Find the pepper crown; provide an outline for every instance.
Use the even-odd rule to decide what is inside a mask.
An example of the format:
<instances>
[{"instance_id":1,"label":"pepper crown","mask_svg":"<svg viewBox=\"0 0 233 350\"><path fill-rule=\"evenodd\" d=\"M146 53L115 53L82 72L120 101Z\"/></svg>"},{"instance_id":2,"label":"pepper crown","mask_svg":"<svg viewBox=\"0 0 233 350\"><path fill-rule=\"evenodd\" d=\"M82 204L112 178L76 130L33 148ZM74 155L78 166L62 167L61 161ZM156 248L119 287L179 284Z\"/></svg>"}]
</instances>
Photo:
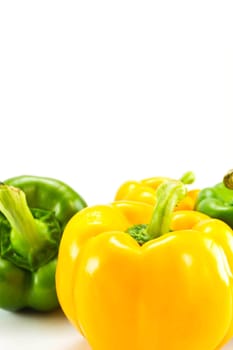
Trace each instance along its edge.
<instances>
[{"instance_id":1,"label":"pepper crown","mask_svg":"<svg viewBox=\"0 0 233 350\"><path fill-rule=\"evenodd\" d=\"M156 204L152 216L150 223L147 225L143 224L131 226L126 232L128 233L141 245L145 243L150 240L157 238L162 235L170 231L170 224L172 216L174 209L180 200L185 197L187 191L186 187L184 183L180 181L167 181L159 186L156 192Z\"/></svg>"},{"instance_id":2,"label":"pepper crown","mask_svg":"<svg viewBox=\"0 0 233 350\"><path fill-rule=\"evenodd\" d=\"M27 204L26 197L23 191L17 188L0 183L0 211L2 214L0 220L0 252L2 257L12 262L16 265L31 271L38 269L41 266L47 263L56 256L61 234L60 226L52 211L37 209L30 209Z\"/></svg>"}]
</instances>

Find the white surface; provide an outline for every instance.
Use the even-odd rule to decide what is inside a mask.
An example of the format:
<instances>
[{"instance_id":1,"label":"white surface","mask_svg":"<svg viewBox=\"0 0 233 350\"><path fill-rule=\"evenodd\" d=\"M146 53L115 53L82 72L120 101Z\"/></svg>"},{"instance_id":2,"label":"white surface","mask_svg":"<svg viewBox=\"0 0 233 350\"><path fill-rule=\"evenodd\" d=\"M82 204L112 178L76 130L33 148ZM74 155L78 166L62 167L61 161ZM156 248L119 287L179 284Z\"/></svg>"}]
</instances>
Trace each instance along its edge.
<instances>
[{"instance_id":1,"label":"white surface","mask_svg":"<svg viewBox=\"0 0 233 350\"><path fill-rule=\"evenodd\" d=\"M118 186L125 180L161 175L179 177L187 170L195 171L197 178L196 186L204 186L218 183L226 171L233 167L232 146L233 106L232 102L233 84L233 38L232 1L199 0L155 1L110 0L53 1L12 0L0 2L0 120L1 180L17 175L28 174L55 177L68 183L83 195L89 204L111 202ZM86 345L62 316L57 314L48 318L32 315L15 315L0 311L0 347L7 350L30 349L51 350L86 350Z\"/></svg>"},{"instance_id":2,"label":"white surface","mask_svg":"<svg viewBox=\"0 0 233 350\"><path fill-rule=\"evenodd\" d=\"M60 311L45 316L32 313L22 313L18 314L2 311L0 313L0 323L1 335L0 339L1 349L8 350L24 349L45 350L90 350L90 349L86 342L72 326L68 322L64 316Z\"/></svg>"},{"instance_id":3,"label":"white surface","mask_svg":"<svg viewBox=\"0 0 233 350\"><path fill-rule=\"evenodd\" d=\"M44 350L91 350L87 343L71 325L70 325L61 312L56 312L46 317L31 313L32 314L14 314L2 311L0 313L1 345L1 349L8 350L19 350L23 349ZM233 341L225 346L223 350L233 350Z\"/></svg>"}]
</instances>

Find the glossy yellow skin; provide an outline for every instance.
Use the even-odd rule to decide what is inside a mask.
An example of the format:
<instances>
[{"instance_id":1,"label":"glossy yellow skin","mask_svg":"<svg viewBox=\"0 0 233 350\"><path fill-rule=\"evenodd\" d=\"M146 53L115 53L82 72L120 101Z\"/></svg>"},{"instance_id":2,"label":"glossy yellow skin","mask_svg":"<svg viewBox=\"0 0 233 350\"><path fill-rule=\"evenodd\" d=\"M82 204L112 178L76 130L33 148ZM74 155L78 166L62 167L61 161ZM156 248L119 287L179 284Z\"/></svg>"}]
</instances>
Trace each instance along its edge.
<instances>
[{"instance_id":1,"label":"glossy yellow skin","mask_svg":"<svg viewBox=\"0 0 233 350\"><path fill-rule=\"evenodd\" d=\"M233 260L233 234L231 229L221 221L212 219L203 214L192 211L177 211L173 213L171 227L174 231L152 240L141 246L124 231L134 224L149 223L154 208L146 203L119 201L109 205L89 207L82 210L71 219L65 229L62 239L59 252L56 279L58 297L62 308L68 318L82 333L87 339L93 350L218 350L233 336L233 293L232 282Z\"/></svg>"},{"instance_id":2,"label":"glossy yellow skin","mask_svg":"<svg viewBox=\"0 0 233 350\"><path fill-rule=\"evenodd\" d=\"M139 181L128 181L122 184L117 191L115 196L115 200L128 200L141 201L155 206L156 200L156 191L159 185L165 182L173 180L167 177L153 177L149 178ZM198 189L195 189L188 191L186 196L180 201L175 210L192 210L194 209L197 196L200 190Z\"/></svg>"}]
</instances>

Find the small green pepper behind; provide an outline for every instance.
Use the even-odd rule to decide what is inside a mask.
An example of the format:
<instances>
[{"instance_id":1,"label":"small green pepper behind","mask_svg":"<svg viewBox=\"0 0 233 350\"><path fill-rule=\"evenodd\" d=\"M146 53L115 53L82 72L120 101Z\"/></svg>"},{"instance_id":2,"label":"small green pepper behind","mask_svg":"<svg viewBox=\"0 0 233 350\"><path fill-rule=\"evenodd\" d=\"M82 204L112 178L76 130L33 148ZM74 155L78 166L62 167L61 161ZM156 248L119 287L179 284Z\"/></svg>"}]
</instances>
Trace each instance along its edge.
<instances>
[{"instance_id":1,"label":"small green pepper behind","mask_svg":"<svg viewBox=\"0 0 233 350\"><path fill-rule=\"evenodd\" d=\"M0 307L9 310L19 310L26 307L41 311L49 311L58 308L59 305L56 293L55 282L55 276L58 250L61 237L64 228L69 219L82 208L86 207L86 203L81 196L70 187L61 181L49 178L44 178L36 176L19 176L7 180L0 184Z\"/></svg>"},{"instance_id":2,"label":"small green pepper behind","mask_svg":"<svg viewBox=\"0 0 233 350\"><path fill-rule=\"evenodd\" d=\"M223 221L228 224L232 229L233 227L233 188L232 183L233 175L233 171L231 171L225 175L222 182L219 183L212 187L205 188L200 191L198 195L195 207L195 210L199 211L211 217L219 219Z\"/></svg>"}]
</instances>

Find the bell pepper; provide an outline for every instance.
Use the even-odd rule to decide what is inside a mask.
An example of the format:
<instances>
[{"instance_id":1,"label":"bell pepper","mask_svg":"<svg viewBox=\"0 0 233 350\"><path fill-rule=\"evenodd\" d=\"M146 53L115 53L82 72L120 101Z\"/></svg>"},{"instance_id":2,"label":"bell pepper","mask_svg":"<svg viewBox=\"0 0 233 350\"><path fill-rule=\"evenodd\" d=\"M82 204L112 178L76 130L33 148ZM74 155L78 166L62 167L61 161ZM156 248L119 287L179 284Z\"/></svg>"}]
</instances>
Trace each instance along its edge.
<instances>
[{"instance_id":1,"label":"bell pepper","mask_svg":"<svg viewBox=\"0 0 233 350\"><path fill-rule=\"evenodd\" d=\"M224 177L222 182L217 183L215 186L202 189L198 195L195 207L196 210L206 214L213 218L217 218L225 222L233 229L233 190L232 192L233 186L233 170L230 170Z\"/></svg>"},{"instance_id":2,"label":"bell pepper","mask_svg":"<svg viewBox=\"0 0 233 350\"><path fill-rule=\"evenodd\" d=\"M121 349L134 350L163 350L167 349L178 350L217 350L233 336L233 283L232 279L233 265L233 233L230 227L219 220L211 219L206 215L192 210L174 211L175 204L186 195L186 188L184 184L172 181L161 184L156 192L156 206L141 202L121 200L107 205L101 205L85 208L71 218L64 231L59 250L56 278L56 285L59 301L66 316L88 341L93 350L117 350Z\"/></svg>"},{"instance_id":3,"label":"bell pepper","mask_svg":"<svg viewBox=\"0 0 233 350\"><path fill-rule=\"evenodd\" d=\"M121 199L129 200L133 200L140 201L154 205L156 200L156 191L159 185L167 181L173 181L173 179L166 177L150 177L152 178L147 178L140 181L128 181L122 184L117 191L114 200L123 200ZM195 203L199 190L197 189L189 190L185 197L179 202L174 210L194 210ZM186 184L192 184L195 179L193 172L187 172L181 177L180 181Z\"/></svg>"},{"instance_id":4,"label":"bell pepper","mask_svg":"<svg viewBox=\"0 0 233 350\"><path fill-rule=\"evenodd\" d=\"M40 311L50 311L59 307L55 285L55 275L57 260L58 249L62 233L66 224L71 216L87 205L85 201L70 187L64 183L56 179L33 176L19 176L7 180L0 184L0 304L0 308L13 311L19 310L25 308L29 308Z\"/></svg>"}]
</instances>

